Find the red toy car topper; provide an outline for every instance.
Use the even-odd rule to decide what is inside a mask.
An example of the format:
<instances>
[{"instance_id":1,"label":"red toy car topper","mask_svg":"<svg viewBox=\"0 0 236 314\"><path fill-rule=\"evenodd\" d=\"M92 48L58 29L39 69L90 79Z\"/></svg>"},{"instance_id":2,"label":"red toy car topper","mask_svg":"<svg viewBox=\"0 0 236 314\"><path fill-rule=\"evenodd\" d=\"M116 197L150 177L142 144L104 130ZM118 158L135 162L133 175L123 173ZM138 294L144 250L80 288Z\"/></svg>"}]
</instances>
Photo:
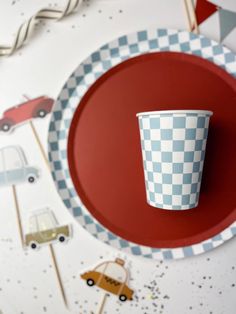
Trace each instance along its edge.
<instances>
[{"instance_id":1,"label":"red toy car topper","mask_svg":"<svg viewBox=\"0 0 236 314\"><path fill-rule=\"evenodd\" d=\"M30 100L27 100L27 101L23 103L13 107L5 111L3 115L2 119L0 119L0 130L6 132L10 131L10 130L18 125L27 121L34 118L44 118L52 109L54 101L53 99L43 96Z\"/></svg>"}]
</instances>

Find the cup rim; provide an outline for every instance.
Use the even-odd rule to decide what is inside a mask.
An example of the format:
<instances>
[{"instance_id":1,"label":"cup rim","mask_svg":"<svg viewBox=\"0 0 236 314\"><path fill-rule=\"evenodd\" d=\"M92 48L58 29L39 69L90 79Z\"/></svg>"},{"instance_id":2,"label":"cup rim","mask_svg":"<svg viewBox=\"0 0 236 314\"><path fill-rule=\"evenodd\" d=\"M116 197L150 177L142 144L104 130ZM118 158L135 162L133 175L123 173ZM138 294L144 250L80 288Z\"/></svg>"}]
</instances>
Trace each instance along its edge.
<instances>
[{"instance_id":1,"label":"cup rim","mask_svg":"<svg viewBox=\"0 0 236 314\"><path fill-rule=\"evenodd\" d=\"M137 117L148 115L159 115L157 116L168 114L196 114L209 115L209 116L213 115L213 112L208 110L159 110L161 111L157 111L141 112L136 114L136 118Z\"/></svg>"}]
</instances>

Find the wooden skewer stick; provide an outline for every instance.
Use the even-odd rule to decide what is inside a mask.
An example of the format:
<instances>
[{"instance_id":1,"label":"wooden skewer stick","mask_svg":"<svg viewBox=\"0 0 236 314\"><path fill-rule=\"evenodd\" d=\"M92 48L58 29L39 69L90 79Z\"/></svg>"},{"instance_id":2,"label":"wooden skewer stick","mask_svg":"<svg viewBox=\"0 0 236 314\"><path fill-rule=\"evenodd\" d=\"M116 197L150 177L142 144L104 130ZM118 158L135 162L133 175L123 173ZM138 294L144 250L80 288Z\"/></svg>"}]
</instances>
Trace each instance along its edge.
<instances>
[{"instance_id":1,"label":"wooden skewer stick","mask_svg":"<svg viewBox=\"0 0 236 314\"><path fill-rule=\"evenodd\" d=\"M199 29L197 21L196 13L195 12L195 8L194 4L192 0L189 0L189 7L190 15L192 16L194 29L197 34L199 34Z\"/></svg>"},{"instance_id":2,"label":"wooden skewer stick","mask_svg":"<svg viewBox=\"0 0 236 314\"><path fill-rule=\"evenodd\" d=\"M50 251L52 258L58 281L60 289L63 299L65 305L68 309L68 304L65 292L62 281L58 266L54 250L52 244L49 244Z\"/></svg>"},{"instance_id":3,"label":"wooden skewer stick","mask_svg":"<svg viewBox=\"0 0 236 314\"><path fill-rule=\"evenodd\" d=\"M48 159L42 144L39 137L34 125L31 119L29 122L29 123L32 130L37 143L39 147L44 160L47 165L47 166L49 169L50 171L50 167Z\"/></svg>"},{"instance_id":4,"label":"wooden skewer stick","mask_svg":"<svg viewBox=\"0 0 236 314\"><path fill-rule=\"evenodd\" d=\"M184 9L186 14L188 26L189 33L190 32L192 31L192 26L190 14L189 10L188 1L189 0L183 0L184 4Z\"/></svg>"},{"instance_id":5,"label":"wooden skewer stick","mask_svg":"<svg viewBox=\"0 0 236 314\"><path fill-rule=\"evenodd\" d=\"M108 295L106 292L103 296L100 304L99 307L97 314L102 314L104 309L105 305Z\"/></svg>"},{"instance_id":6,"label":"wooden skewer stick","mask_svg":"<svg viewBox=\"0 0 236 314\"><path fill-rule=\"evenodd\" d=\"M12 188L14 200L16 211L17 216L17 220L20 236L22 247L24 247L24 240L22 224L21 219L19 204L17 196L16 189L15 185L12 185Z\"/></svg>"},{"instance_id":7,"label":"wooden skewer stick","mask_svg":"<svg viewBox=\"0 0 236 314\"><path fill-rule=\"evenodd\" d=\"M188 25L188 29L191 33L194 29L196 33L199 34L199 29L196 16L195 9L194 5L192 0L184 0L184 7L186 14Z\"/></svg>"}]
</instances>

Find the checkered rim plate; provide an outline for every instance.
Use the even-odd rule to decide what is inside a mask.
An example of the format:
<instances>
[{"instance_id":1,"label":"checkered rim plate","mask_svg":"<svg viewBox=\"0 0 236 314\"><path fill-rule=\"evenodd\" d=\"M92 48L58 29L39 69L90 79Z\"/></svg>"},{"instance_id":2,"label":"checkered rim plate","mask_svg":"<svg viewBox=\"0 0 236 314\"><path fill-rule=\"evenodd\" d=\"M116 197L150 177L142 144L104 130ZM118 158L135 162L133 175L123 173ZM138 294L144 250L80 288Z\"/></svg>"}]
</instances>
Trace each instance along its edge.
<instances>
[{"instance_id":1,"label":"checkered rim plate","mask_svg":"<svg viewBox=\"0 0 236 314\"><path fill-rule=\"evenodd\" d=\"M89 212L82 203L74 188L72 180L70 176L67 157L67 143L69 130L73 115L80 101L86 92L95 81L112 67L132 57L151 52L168 51L182 52L199 56L203 58L211 61L224 69L236 78L236 56L231 51L217 43L201 35L197 35L184 31L151 28L123 36L103 46L84 60L72 74L64 86L54 106L50 122L48 144L50 164L53 178L60 196L68 209L79 223L83 227L96 238L116 248L135 255L156 259L178 259L203 253L212 249L222 244L231 238L236 234L236 222L217 235L200 243L191 246L175 248L171 249L167 248L154 248L143 246L124 240L103 227Z\"/></svg>"}]
</instances>

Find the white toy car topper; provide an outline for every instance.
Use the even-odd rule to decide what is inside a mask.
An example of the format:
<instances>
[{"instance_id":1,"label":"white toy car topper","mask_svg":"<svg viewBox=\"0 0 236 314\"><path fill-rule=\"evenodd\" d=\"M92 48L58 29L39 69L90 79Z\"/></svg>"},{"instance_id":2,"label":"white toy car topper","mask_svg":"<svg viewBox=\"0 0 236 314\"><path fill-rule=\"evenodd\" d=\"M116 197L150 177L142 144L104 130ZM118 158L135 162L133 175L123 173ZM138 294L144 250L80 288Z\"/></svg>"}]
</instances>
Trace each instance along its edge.
<instances>
[{"instance_id":1,"label":"white toy car topper","mask_svg":"<svg viewBox=\"0 0 236 314\"><path fill-rule=\"evenodd\" d=\"M13 185L21 183L27 181L30 183L34 183L39 176L39 170L36 168L28 165L24 152L20 146L8 146L0 149L0 187L3 186Z\"/></svg>"}]
</instances>

